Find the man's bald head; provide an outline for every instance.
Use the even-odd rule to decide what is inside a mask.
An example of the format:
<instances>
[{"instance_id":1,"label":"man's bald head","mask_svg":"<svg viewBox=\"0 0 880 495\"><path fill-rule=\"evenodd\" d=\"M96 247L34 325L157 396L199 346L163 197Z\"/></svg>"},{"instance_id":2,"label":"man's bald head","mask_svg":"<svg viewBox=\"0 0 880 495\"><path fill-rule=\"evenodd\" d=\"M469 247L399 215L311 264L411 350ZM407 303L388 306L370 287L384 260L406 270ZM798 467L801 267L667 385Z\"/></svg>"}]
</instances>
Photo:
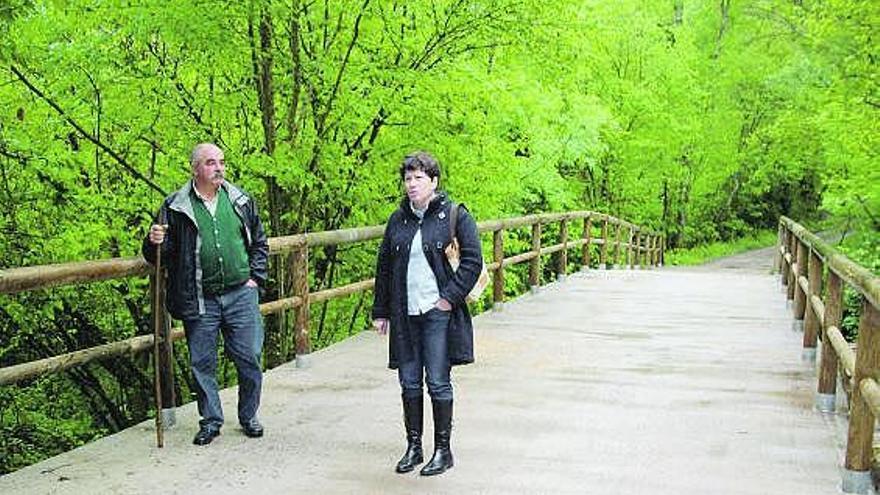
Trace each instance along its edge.
<instances>
[{"instance_id":1,"label":"man's bald head","mask_svg":"<svg viewBox=\"0 0 880 495\"><path fill-rule=\"evenodd\" d=\"M192 168L195 169L200 163L202 159L206 152L219 152L222 157L222 151L219 147L212 143L199 143L192 149L190 160Z\"/></svg>"}]
</instances>

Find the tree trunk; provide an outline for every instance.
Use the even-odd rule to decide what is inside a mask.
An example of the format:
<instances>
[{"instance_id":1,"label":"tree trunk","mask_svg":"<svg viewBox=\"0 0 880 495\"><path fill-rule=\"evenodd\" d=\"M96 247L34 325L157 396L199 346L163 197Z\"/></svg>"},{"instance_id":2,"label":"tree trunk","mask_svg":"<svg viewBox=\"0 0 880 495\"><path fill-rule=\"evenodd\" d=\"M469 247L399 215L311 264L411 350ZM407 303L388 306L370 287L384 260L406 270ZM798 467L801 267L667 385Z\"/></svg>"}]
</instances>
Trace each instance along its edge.
<instances>
[{"instance_id":1,"label":"tree trunk","mask_svg":"<svg viewBox=\"0 0 880 495\"><path fill-rule=\"evenodd\" d=\"M722 39L729 25L730 15L730 6L731 0L720 0L720 6L721 21L716 39L715 46L712 56L713 59L717 59L720 55L722 42Z\"/></svg>"},{"instance_id":2,"label":"tree trunk","mask_svg":"<svg viewBox=\"0 0 880 495\"><path fill-rule=\"evenodd\" d=\"M257 94L263 132L263 143L262 152L269 157L274 157L277 142L275 101L273 73L273 23L268 4L262 1L259 6L259 19L258 32L255 33L253 15L249 20L249 32L252 50L253 80ZM284 363L284 344L289 336L284 313L267 317L265 322L266 336L264 352L267 367L271 368ZM283 192L275 177L270 175L265 177L268 212L268 230L273 235L282 235L286 233L281 220L284 205ZM284 276L285 267L283 262L274 262L270 268L271 283L268 292L276 297L285 295Z\"/></svg>"}]
</instances>

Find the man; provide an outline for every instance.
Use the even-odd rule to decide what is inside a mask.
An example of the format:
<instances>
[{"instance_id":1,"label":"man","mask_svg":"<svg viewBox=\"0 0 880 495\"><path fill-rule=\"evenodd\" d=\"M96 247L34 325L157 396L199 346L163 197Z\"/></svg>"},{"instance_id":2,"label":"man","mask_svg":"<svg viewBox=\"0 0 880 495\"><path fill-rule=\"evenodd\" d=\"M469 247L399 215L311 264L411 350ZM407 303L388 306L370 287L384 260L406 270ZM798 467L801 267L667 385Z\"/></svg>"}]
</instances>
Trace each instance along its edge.
<instances>
[{"instance_id":1,"label":"man","mask_svg":"<svg viewBox=\"0 0 880 495\"><path fill-rule=\"evenodd\" d=\"M196 145L191 154L192 179L163 201L156 221L143 242L143 255L148 262L155 263L156 245L161 245L162 262L167 269L166 305L170 314L183 322L195 381L201 426L192 443L206 446L220 434L223 417L216 376L218 332L222 331L226 353L232 358L237 370L239 386L238 421L247 437L262 437L264 430L257 418L262 383L261 354L264 334L258 304L258 285L265 282L267 273L268 243L253 199L224 178L224 153L215 144L203 143Z\"/></svg>"}]
</instances>

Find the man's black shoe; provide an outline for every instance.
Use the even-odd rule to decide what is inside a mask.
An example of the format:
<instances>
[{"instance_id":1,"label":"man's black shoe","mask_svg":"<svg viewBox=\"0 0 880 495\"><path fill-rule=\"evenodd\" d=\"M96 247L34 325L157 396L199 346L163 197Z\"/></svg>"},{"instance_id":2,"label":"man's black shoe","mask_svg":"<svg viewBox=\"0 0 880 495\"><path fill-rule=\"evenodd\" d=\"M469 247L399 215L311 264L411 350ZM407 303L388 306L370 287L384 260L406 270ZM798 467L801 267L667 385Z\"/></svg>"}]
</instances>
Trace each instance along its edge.
<instances>
[{"instance_id":1,"label":"man's black shoe","mask_svg":"<svg viewBox=\"0 0 880 495\"><path fill-rule=\"evenodd\" d=\"M213 441L214 438L220 435L220 430L215 428L201 427L195 436L193 440L193 444L201 446L209 444Z\"/></svg>"},{"instance_id":2,"label":"man's black shoe","mask_svg":"<svg viewBox=\"0 0 880 495\"><path fill-rule=\"evenodd\" d=\"M243 430L246 436L253 438L262 437L264 433L264 429L257 419L251 419L250 421L241 424Z\"/></svg>"}]
</instances>

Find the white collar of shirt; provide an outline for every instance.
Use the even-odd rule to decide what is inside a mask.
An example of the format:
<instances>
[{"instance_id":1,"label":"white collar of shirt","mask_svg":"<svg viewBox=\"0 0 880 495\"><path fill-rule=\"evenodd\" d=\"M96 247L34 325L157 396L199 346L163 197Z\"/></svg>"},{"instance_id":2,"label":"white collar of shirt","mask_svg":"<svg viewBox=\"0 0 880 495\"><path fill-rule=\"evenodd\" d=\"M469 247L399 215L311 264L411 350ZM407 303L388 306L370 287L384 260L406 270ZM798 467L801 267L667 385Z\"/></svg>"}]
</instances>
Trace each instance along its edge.
<instances>
[{"instance_id":1,"label":"white collar of shirt","mask_svg":"<svg viewBox=\"0 0 880 495\"><path fill-rule=\"evenodd\" d=\"M425 213L427 210L428 206L426 205L424 209L419 209L413 204L415 203L410 202L410 206L413 212L419 219L423 218Z\"/></svg>"},{"instance_id":2,"label":"white collar of shirt","mask_svg":"<svg viewBox=\"0 0 880 495\"><path fill-rule=\"evenodd\" d=\"M221 192L220 192L219 188L213 198L214 199L209 200L204 197L196 187L195 180L192 180L192 188L196 195L198 199L202 201L212 216L215 216L219 196Z\"/></svg>"}]
</instances>

